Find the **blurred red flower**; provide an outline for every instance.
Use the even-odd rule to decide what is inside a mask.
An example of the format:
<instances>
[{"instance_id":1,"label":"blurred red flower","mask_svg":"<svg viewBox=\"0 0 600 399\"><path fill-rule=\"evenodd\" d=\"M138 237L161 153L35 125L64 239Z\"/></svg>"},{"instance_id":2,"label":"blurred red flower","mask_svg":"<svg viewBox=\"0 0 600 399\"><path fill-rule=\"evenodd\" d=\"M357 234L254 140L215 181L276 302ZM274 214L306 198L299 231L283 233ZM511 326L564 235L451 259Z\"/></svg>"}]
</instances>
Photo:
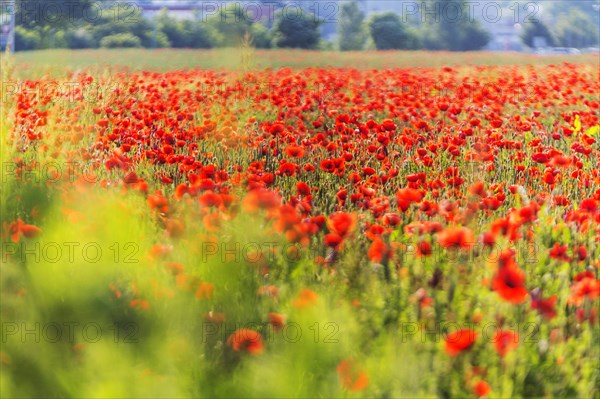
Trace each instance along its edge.
<instances>
[{"instance_id":1,"label":"blurred red flower","mask_svg":"<svg viewBox=\"0 0 600 399\"><path fill-rule=\"evenodd\" d=\"M508 351L513 349L517 347L519 342L519 335L512 331L502 330L497 332L494 336L493 341L495 348L498 354L502 357L504 357Z\"/></svg>"},{"instance_id":2,"label":"blurred red flower","mask_svg":"<svg viewBox=\"0 0 600 399\"><path fill-rule=\"evenodd\" d=\"M473 346L477 338L478 334L477 332L471 329L461 329L449 334L445 338L445 349L447 353L451 356L456 356L469 349Z\"/></svg>"},{"instance_id":3,"label":"blurred red flower","mask_svg":"<svg viewBox=\"0 0 600 399\"><path fill-rule=\"evenodd\" d=\"M327 222L327 226L329 230L339 235L340 237L345 238L353 231L356 225L356 215L354 214L342 212L336 212L330 216Z\"/></svg>"},{"instance_id":4,"label":"blurred red flower","mask_svg":"<svg viewBox=\"0 0 600 399\"><path fill-rule=\"evenodd\" d=\"M475 240L472 231L468 228L460 226L457 227L451 226L445 229L438 234L438 242L442 247L447 248L454 248L469 249L475 245Z\"/></svg>"},{"instance_id":5,"label":"blurred red flower","mask_svg":"<svg viewBox=\"0 0 600 399\"><path fill-rule=\"evenodd\" d=\"M529 294L525 286L525 273L519 269L514 260L511 252L511 256L506 260L504 264L500 264L497 272L493 279L493 289L505 300L511 303L516 304L523 303Z\"/></svg>"},{"instance_id":6,"label":"blurred red flower","mask_svg":"<svg viewBox=\"0 0 600 399\"><path fill-rule=\"evenodd\" d=\"M248 353L252 355L256 355L262 353L264 348L263 343L262 336L257 331L249 329L237 329L233 334L229 336L227 343L234 351L239 352L243 351Z\"/></svg>"}]
</instances>

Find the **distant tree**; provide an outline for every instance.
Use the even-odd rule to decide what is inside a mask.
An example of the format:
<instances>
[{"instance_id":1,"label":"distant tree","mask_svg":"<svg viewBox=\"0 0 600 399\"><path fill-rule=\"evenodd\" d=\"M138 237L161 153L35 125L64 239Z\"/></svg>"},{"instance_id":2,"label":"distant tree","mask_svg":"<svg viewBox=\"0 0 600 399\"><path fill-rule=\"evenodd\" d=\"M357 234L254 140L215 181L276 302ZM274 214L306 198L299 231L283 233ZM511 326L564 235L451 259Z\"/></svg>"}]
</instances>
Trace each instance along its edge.
<instances>
[{"instance_id":1,"label":"distant tree","mask_svg":"<svg viewBox=\"0 0 600 399\"><path fill-rule=\"evenodd\" d=\"M93 0L15 0L15 21L16 25L29 29L36 29L48 26L56 29L79 25L86 21L84 12L87 12L95 1Z\"/></svg>"},{"instance_id":2,"label":"distant tree","mask_svg":"<svg viewBox=\"0 0 600 399\"><path fill-rule=\"evenodd\" d=\"M15 31L15 50L18 51L32 50L39 49L41 45L41 38L39 32L35 30L30 30L20 26L16 26Z\"/></svg>"},{"instance_id":3,"label":"distant tree","mask_svg":"<svg viewBox=\"0 0 600 399\"><path fill-rule=\"evenodd\" d=\"M542 37L546 39L546 44L549 46L554 46L555 42L554 38L547 26L539 20L533 21L523 22L523 28L521 32L521 39L525 45L531 48L535 47L534 44L534 37Z\"/></svg>"},{"instance_id":4,"label":"distant tree","mask_svg":"<svg viewBox=\"0 0 600 399\"><path fill-rule=\"evenodd\" d=\"M478 50L484 47L490 41L491 37L489 33L484 29L478 21L470 19L468 15L462 10L468 10L469 5L465 4L462 6L454 0L440 0L428 2L426 7L430 10L436 10L435 18L431 17L427 17L425 22L421 28L424 47L433 50L464 51L469 51Z\"/></svg>"},{"instance_id":5,"label":"distant tree","mask_svg":"<svg viewBox=\"0 0 600 399\"><path fill-rule=\"evenodd\" d=\"M165 35L169 42L171 47L178 48L210 48L214 46L215 39L215 35L210 26L195 20L178 20L168 15L167 9L160 12L155 21L157 29Z\"/></svg>"},{"instance_id":6,"label":"distant tree","mask_svg":"<svg viewBox=\"0 0 600 399\"><path fill-rule=\"evenodd\" d=\"M65 33L65 38L67 42L67 46L72 49L76 49L93 48L98 46L98 44L94 39L91 33L87 29L83 28L80 28L75 30L67 30Z\"/></svg>"},{"instance_id":7,"label":"distant tree","mask_svg":"<svg viewBox=\"0 0 600 399\"><path fill-rule=\"evenodd\" d=\"M141 47L141 40L136 36L131 33L127 32L125 33L121 33L110 35L103 37L100 41L100 46L103 48L132 48Z\"/></svg>"},{"instance_id":8,"label":"distant tree","mask_svg":"<svg viewBox=\"0 0 600 399\"><path fill-rule=\"evenodd\" d=\"M217 46L226 47L234 47L240 45L245 34L249 32L253 23L249 15L247 15L241 7L235 7L231 8L221 8L218 14L208 19L207 23L216 33Z\"/></svg>"},{"instance_id":9,"label":"distant tree","mask_svg":"<svg viewBox=\"0 0 600 399\"><path fill-rule=\"evenodd\" d=\"M477 21L467 22L463 25L461 33L461 39L457 49L459 51L474 51L479 50L486 46L489 42L491 38L490 33L483 28Z\"/></svg>"},{"instance_id":10,"label":"distant tree","mask_svg":"<svg viewBox=\"0 0 600 399\"><path fill-rule=\"evenodd\" d=\"M297 48L314 49L318 47L320 39L320 35L319 28L322 22L313 14L306 11L302 11L298 13L288 13L281 11L276 14L273 30L273 44L277 47L284 47Z\"/></svg>"},{"instance_id":11,"label":"distant tree","mask_svg":"<svg viewBox=\"0 0 600 399\"><path fill-rule=\"evenodd\" d=\"M416 37L402 25L401 21L398 15L392 12L377 14L372 16L368 24L370 33L377 50L404 49L413 49L418 48L418 41Z\"/></svg>"},{"instance_id":12,"label":"distant tree","mask_svg":"<svg viewBox=\"0 0 600 399\"><path fill-rule=\"evenodd\" d=\"M588 47L598 45L599 41L599 28L597 24L591 16L577 9L573 9L569 14L560 14L554 29L556 40L561 46L568 47Z\"/></svg>"},{"instance_id":13,"label":"distant tree","mask_svg":"<svg viewBox=\"0 0 600 399\"><path fill-rule=\"evenodd\" d=\"M554 16L554 15L558 16L562 14L570 14L578 11L584 14L592 16L592 18L596 20L596 24L598 24L598 4L596 1L584 1L562 0L555 0L551 1L543 2L544 13L545 15Z\"/></svg>"},{"instance_id":14,"label":"distant tree","mask_svg":"<svg viewBox=\"0 0 600 399\"><path fill-rule=\"evenodd\" d=\"M76 1L66 0L15 0L15 25L19 28L18 35L14 37L16 50L32 49L32 43L37 41L36 49L73 47L74 48L82 48L82 46L92 46L98 43L93 40L79 40L79 29L88 25L86 12L92 7L92 0L80 0Z\"/></svg>"},{"instance_id":15,"label":"distant tree","mask_svg":"<svg viewBox=\"0 0 600 399\"><path fill-rule=\"evenodd\" d=\"M104 12L101 16L93 21L90 27L90 32L98 44L104 37L122 33L128 33L137 37L140 41L142 47L165 47L169 45L169 41L165 34L155 28L154 24L145 18L139 10L135 8L127 13L126 17L116 18L108 12Z\"/></svg>"},{"instance_id":16,"label":"distant tree","mask_svg":"<svg viewBox=\"0 0 600 399\"><path fill-rule=\"evenodd\" d=\"M271 33L267 27L261 23L256 22L251 25L249 33L252 39L253 45L257 48L271 48Z\"/></svg>"},{"instance_id":17,"label":"distant tree","mask_svg":"<svg viewBox=\"0 0 600 399\"><path fill-rule=\"evenodd\" d=\"M182 23L174 18L170 17L166 9L162 9L155 18L155 22L157 29L164 33L167 37L171 46L175 48L182 48L191 47L191 41L188 33L184 28Z\"/></svg>"},{"instance_id":18,"label":"distant tree","mask_svg":"<svg viewBox=\"0 0 600 399\"><path fill-rule=\"evenodd\" d=\"M343 4L341 8L338 26L339 43L339 47L341 51L360 50L364 47L367 37L364 25L364 13L360 10L356 0L352 0L351 2Z\"/></svg>"}]
</instances>

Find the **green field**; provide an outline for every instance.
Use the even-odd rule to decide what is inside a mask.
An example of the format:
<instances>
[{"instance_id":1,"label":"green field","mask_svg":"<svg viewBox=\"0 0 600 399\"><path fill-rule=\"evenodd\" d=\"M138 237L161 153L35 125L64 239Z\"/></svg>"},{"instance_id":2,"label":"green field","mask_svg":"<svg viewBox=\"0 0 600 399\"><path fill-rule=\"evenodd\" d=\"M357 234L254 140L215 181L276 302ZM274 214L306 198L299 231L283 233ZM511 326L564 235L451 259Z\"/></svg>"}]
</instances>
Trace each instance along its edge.
<instances>
[{"instance_id":1,"label":"green field","mask_svg":"<svg viewBox=\"0 0 600 399\"><path fill-rule=\"evenodd\" d=\"M409 52L405 51L335 52L296 50L255 50L254 55L256 68L274 68L287 67L294 68L317 67L348 67L362 69L398 68L417 67L437 67L449 65L522 65L526 64L543 65L567 62L581 64L600 63L598 55L591 54L572 56L543 56L519 53L501 53L479 52L460 53L415 51ZM241 49L227 49L197 50L184 50L164 49L156 50L138 49L116 50L47 50L16 53L15 58L18 75L31 79L44 73L57 74L63 73L65 69L76 70L81 68L104 69L108 67L124 66L130 68L162 71L195 67L207 69L219 68L234 69L240 67Z\"/></svg>"}]
</instances>

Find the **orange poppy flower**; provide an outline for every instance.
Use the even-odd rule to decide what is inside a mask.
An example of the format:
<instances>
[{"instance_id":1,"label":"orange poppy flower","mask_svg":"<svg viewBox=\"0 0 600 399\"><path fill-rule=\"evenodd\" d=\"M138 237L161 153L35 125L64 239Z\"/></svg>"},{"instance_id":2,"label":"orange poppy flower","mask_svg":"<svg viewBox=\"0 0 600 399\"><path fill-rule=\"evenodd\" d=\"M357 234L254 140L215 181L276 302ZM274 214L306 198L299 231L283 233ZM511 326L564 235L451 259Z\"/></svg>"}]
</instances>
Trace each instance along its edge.
<instances>
[{"instance_id":1,"label":"orange poppy flower","mask_svg":"<svg viewBox=\"0 0 600 399\"><path fill-rule=\"evenodd\" d=\"M344 388L354 392L358 392L363 390L368 387L369 383L368 375L363 371L357 370L355 364L349 359L345 359L340 362L336 368L341 383Z\"/></svg>"},{"instance_id":2,"label":"orange poppy flower","mask_svg":"<svg viewBox=\"0 0 600 399\"><path fill-rule=\"evenodd\" d=\"M304 288L300 292L297 298L293 301L293 306L297 308L303 308L308 307L314 304L318 300L318 295L313 291L309 289Z\"/></svg>"},{"instance_id":3,"label":"orange poppy flower","mask_svg":"<svg viewBox=\"0 0 600 399\"><path fill-rule=\"evenodd\" d=\"M201 282L198 287L196 291L195 296L199 299L211 299L213 295L214 289L214 285L210 283L206 282Z\"/></svg>"}]
</instances>

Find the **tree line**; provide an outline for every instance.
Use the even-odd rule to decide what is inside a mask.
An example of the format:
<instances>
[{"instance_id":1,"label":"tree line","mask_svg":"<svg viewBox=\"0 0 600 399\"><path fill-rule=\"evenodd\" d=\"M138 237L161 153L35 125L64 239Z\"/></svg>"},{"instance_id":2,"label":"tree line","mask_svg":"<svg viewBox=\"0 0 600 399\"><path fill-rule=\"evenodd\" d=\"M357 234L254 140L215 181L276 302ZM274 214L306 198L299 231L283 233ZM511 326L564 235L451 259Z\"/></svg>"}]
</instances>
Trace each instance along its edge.
<instances>
[{"instance_id":1,"label":"tree line","mask_svg":"<svg viewBox=\"0 0 600 399\"><path fill-rule=\"evenodd\" d=\"M51 48L110 48L133 47L160 48L205 48L238 46L244 37L251 37L254 46L258 48L289 48L354 50L373 49L383 50L400 49L419 49L461 51L480 50L490 42L491 34L476 20L458 23L443 18L439 21L427 21L407 20L394 12L376 13L367 18L356 0L341 2L337 19L337 40L333 43L322 40L320 32L324 21L305 9L291 18L280 9L267 21L256 20L244 10L237 8L221 10L208 18L192 15L187 19L176 19L164 9L151 19L144 17L139 8L133 7L126 10L116 10L114 1L77 0L78 8L67 8L72 0L50 0L58 9L69 10L69 15L63 13L60 18L50 15L40 18L40 0L17 0L16 5L16 17L15 46L17 51ZM598 43L598 27L590 17L579 9L559 15L559 21L551 29L540 21L524 25L521 34L522 42L531 47L536 36L543 36L549 45L578 46L592 46ZM92 18L83 11L86 5L93 4L106 12L96 12ZM453 0L427 1L432 8L446 5Z\"/></svg>"}]
</instances>

